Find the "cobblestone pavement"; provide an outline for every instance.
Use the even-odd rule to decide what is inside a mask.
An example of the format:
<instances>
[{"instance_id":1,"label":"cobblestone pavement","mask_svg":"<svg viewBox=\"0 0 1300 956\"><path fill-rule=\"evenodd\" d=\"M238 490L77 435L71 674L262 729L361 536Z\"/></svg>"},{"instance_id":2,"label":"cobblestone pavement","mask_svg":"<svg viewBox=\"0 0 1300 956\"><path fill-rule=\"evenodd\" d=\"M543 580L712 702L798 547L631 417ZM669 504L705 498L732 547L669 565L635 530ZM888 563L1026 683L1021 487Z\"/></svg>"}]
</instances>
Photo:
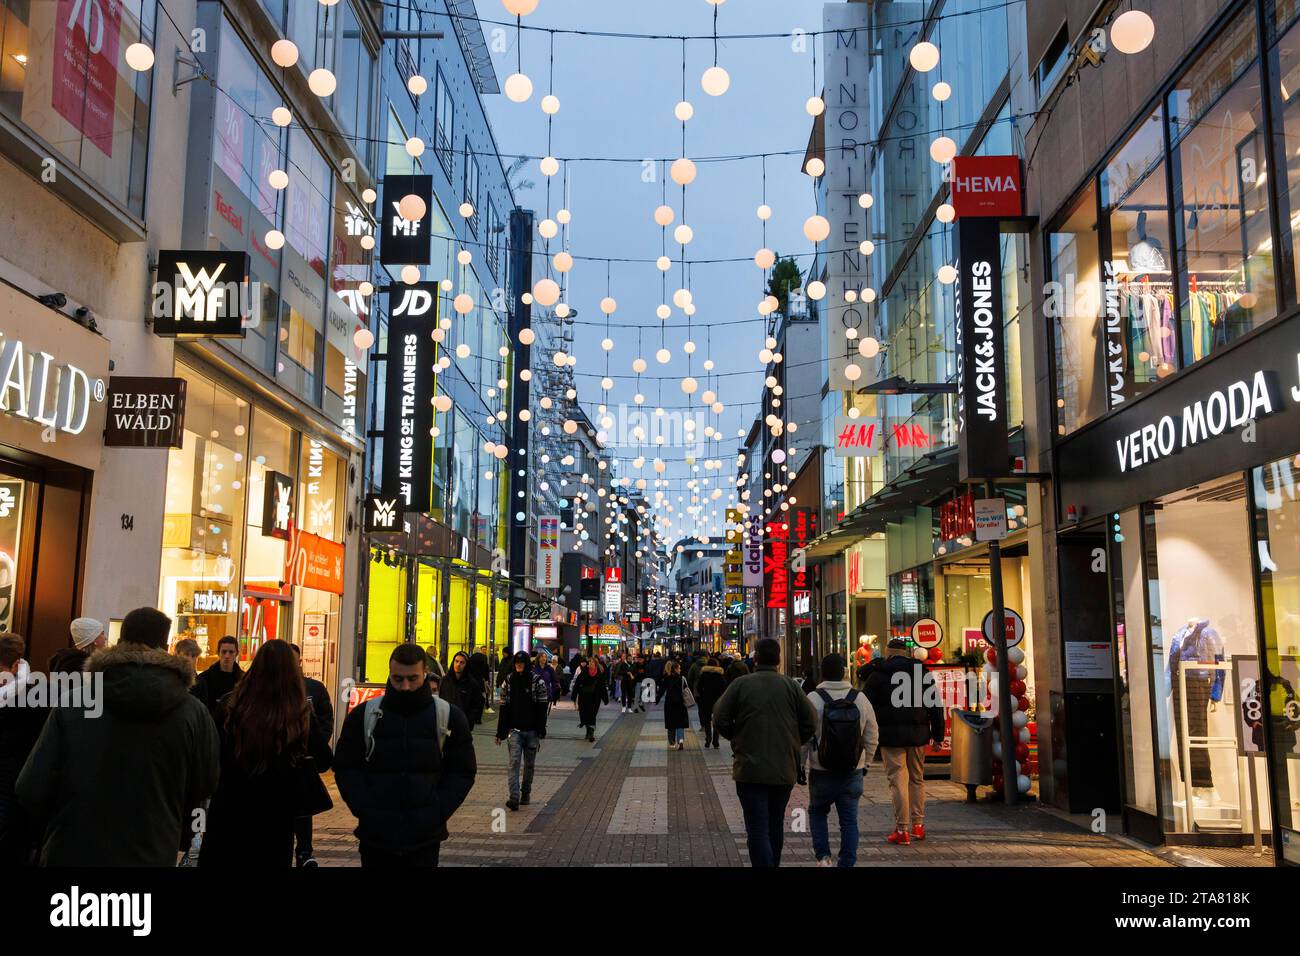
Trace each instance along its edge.
<instances>
[{"instance_id":1,"label":"cobblestone pavement","mask_svg":"<svg viewBox=\"0 0 1300 956\"><path fill-rule=\"evenodd\" d=\"M538 756L531 803L514 813L506 809L508 748L494 745L495 716L474 732L479 771L473 791L449 823L451 838L442 845L442 866L742 866L748 864L741 810L732 781L729 743L723 740L719 749L701 749L702 735L688 729L684 751L669 751L660 708L651 706L645 714L623 714L615 703L601 709L595 744L584 741L573 705L564 700L551 713L547 737ZM1097 834L1031 804L1006 809L997 804L966 804L964 788L939 779L927 782L926 841L899 848L883 841L893 822L883 768L877 763L868 774L860 812L859 866L973 866L1006 865L1107 867L1169 865L1158 857L1128 843ZM316 856L322 867L359 865L353 820L330 779L336 809L315 818ZM787 814L783 865L809 866L815 863L806 826L807 787L795 787ZM831 850L838 848L838 825L831 813Z\"/></svg>"}]
</instances>

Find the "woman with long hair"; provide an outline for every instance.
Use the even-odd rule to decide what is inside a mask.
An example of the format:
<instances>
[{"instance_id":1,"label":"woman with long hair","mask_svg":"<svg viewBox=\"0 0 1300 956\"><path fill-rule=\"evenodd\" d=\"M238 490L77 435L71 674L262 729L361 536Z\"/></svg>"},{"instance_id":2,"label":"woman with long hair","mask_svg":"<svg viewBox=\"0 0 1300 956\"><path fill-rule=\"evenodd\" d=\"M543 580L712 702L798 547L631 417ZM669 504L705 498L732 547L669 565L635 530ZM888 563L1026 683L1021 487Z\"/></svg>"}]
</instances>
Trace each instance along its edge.
<instances>
[{"instance_id":1,"label":"woman with long hair","mask_svg":"<svg viewBox=\"0 0 1300 956\"><path fill-rule=\"evenodd\" d=\"M306 693L303 676L293 649L285 642L272 639L260 649L241 680L219 706L217 722L221 746L221 779L206 815L206 826L199 853L199 866L290 867L293 861L294 818L328 810L330 801L319 774L330 768L332 757L328 741L315 720Z\"/></svg>"},{"instance_id":2,"label":"woman with long hair","mask_svg":"<svg viewBox=\"0 0 1300 956\"><path fill-rule=\"evenodd\" d=\"M664 707L664 719L667 732L669 749L684 750L684 733L689 724L689 715L685 700L685 681L678 662L670 660L666 665L661 687L661 697Z\"/></svg>"}]
</instances>

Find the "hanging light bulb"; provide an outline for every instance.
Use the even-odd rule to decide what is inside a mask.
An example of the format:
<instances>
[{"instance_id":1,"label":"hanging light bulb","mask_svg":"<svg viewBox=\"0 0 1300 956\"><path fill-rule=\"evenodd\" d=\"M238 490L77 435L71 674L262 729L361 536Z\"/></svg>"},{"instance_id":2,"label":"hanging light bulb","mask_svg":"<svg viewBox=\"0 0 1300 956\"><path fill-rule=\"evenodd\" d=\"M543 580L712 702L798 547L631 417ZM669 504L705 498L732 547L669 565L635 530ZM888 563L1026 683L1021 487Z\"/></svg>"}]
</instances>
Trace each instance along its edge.
<instances>
[{"instance_id":1,"label":"hanging light bulb","mask_svg":"<svg viewBox=\"0 0 1300 956\"><path fill-rule=\"evenodd\" d=\"M863 193L858 196L858 204L860 208L867 209L873 205L874 199L870 193Z\"/></svg>"},{"instance_id":2,"label":"hanging light bulb","mask_svg":"<svg viewBox=\"0 0 1300 956\"><path fill-rule=\"evenodd\" d=\"M698 388L698 383L695 378L689 376L682 378L681 385L682 390L686 395L694 394Z\"/></svg>"},{"instance_id":3,"label":"hanging light bulb","mask_svg":"<svg viewBox=\"0 0 1300 956\"><path fill-rule=\"evenodd\" d=\"M407 81L408 92L416 96L420 96L427 92L428 86L428 81L422 76L418 74L413 74Z\"/></svg>"},{"instance_id":4,"label":"hanging light bulb","mask_svg":"<svg viewBox=\"0 0 1300 956\"><path fill-rule=\"evenodd\" d=\"M772 250L765 248L761 248L756 254L754 258L755 263L760 269L765 270L771 268L775 260L775 255Z\"/></svg>"},{"instance_id":5,"label":"hanging light bulb","mask_svg":"<svg viewBox=\"0 0 1300 956\"><path fill-rule=\"evenodd\" d=\"M278 230L272 229L265 234L264 241L265 245L270 249L275 250L281 249L285 243L285 238L282 232Z\"/></svg>"},{"instance_id":6,"label":"hanging light bulb","mask_svg":"<svg viewBox=\"0 0 1300 956\"><path fill-rule=\"evenodd\" d=\"M1111 26L1111 42L1119 52L1129 55L1136 54L1146 49L1154 39L1155 25L1149 14L1139 10L1129 10L1115 19Z\"/></svg>"},{"instance_id":7,"label":"hanging light bulb","mask_svg":"<svg viewBox=\"0 0 1300 956\"><path fill-rule=\"evenodd\" d=\"M932 43L925 40L913 46L909 54L909 61L913 68L920 72L925 73L934 69L939 63L940 55L938 47Z\"/></svg>"},{"instance_id":8,"label":"hanging light bulb","mask_svg":"<svg viewBox=\"0 0 1300 956\"><path fill-rule=\"evenodd\" d=\"M726 93L730 85L730 77L727 71L720 66L715 65L707 69L701 77L701 86L708 95L716 97Z\"/></svg>"},{"instance_id":9,"label":"hanging light bulb","mask_svg":"<svg viewBox=\"0 0 1300 956\"><path fill-rule=\"evenodd\" d=\"M323 68L317 68L308 75L308 87L316 95L323 98L333 94L337 86L337 81L334 75L330 70Z\"/></svg>"},{"instance_id":10,"label":"hanging light bulb","mask_svg":"<svg viewBox=\"0 0 1300 956\"><path fill-rule=\"evenodd\" d=\"M674 114L677 120L684 122L688 121L694 116L694 109L692 104L684 100L677 103L674 109Z\"/></svg>"},{"instance_id":11,"label":"hanging light bulb","mask_svg":"<svg viewBox=\"0 0 1300 956\"><path fill-rule=\"evenodd\" d=\"M939 282L946 285L952 284L957 277L957 270L952 265L946 264L939 267L937 271L937 277Z\"/></svg>"},{"instance_id":12,"label":"hanging light bulb","mask_svg":"<svg viewBox=\"0 0 1300 956\"><path fill-rule=\"evenodd\" d=\"M684 309L686 305L693 301L692 295L688 289L680 288L674 292L673 299L674 304L679 308Z\"/></svg>"},{"instance_id":13,"label":"hanging light bulb","mask_svg":"<svg viewBox=\"0 0 1300 956\"><path fill-rule=\"evenodd\" d=\"M526 346L530 345L535 341L536 335L534 331L530 328L524 328L519 331L518 336L520 343Z\"/></svg>"},{"instance_id":14,"label":"hanging light bulb","mask_svg":"<svg viewBox=\"0 0 1300 956\"><path fill-rule=\"evenodd\" d=\"M421 221L427 213L427 206L422 197L417 194L412 193L404 196L398 202L398 212L402 219L410 222Z\"/></svg>"},{"instance_id":15,"label":"hanging light bulb","mask_svg":"<svg viewBox=\"0 0 1300 956\"><path fill-rule=\"evenodd\" d=\"M533 294L536 301L544 307L550 307L559 301L560 289L557 283L549 278L543 278L534 285Z\"/></svg>"},{"instance_id":16,"label":"hanging light bulb","mask_svg":"<svg viewBox=\"0 0 1300 956\"><path fill-rule=\"evenodd\" d=\"M567 303L561 302L555 306L555 312L556 316L563 319L568 317L571 310Z\"/></svg>"},{"instance_id":17,"label":"hanging light bulb","mask_svg":"<svg viewBox=\"0 0 1300 956\"><path fill-rule=\"evenodd\" d=\"M474 216L475 210L473 205L467 201L462 203L458 208L458 212L464 219L468 219Z\"/></svg>"},{"instance_id":18,"label":"hanging light bulb","mask_svg":"<svg viewBox=\"0 0 1300 956\"><path fill-rule=\"evenodd\" d=\"M373 332L368 328L363 327L356 330L353 337L354 344L358 349L363 350L369 349L373 343L375 338Z\"/></svg>"},{"instance_id":19,"label":"hanging light bulb","mask_svg":"<svg viewBox=\"0 0 1300 956\"><path fill-rule=\"evenodd\" d=\"M299 58L299 49L290 39L280 39L271 45L271 58L276 65L286 69L296 64Z\"/></svg>"},{"instance_id":20,"label":"hanging light bulb","mask_svg":"<svg viewBox=\"0 0 1300 956\"><path fill-rule=\"evenodd\" d=\"M659 319L666 320L671 316L671 309L665 304L660 304L656 309L656 314Z\"/></svg>"},{"instance_id":21,"label":"hanging light bulb","mask_svg":"<svg viewBox=\"0 0 1300 956\"><path fill-rule=\"evenodd\" d=\"M557 174L559 170L559 162L555 157L547 156L542 159L539 164L539 169L544 176L551 177Z\"/></svg>"},{"instance_id":22,"label":"hanging light bulb","mask_svg":"<svg viewBox=\"0 0 1300 956\"><path fill-rule=\"evenodd\" d=\"M273 122L280 127L287 127L292 121L292 113L287 107L279 106L273 109L271 115Z\"/></svg>"},{"instance_id":23,"label":"hanging light bulb","mask_svg":"<svg viewBox=\"0 0 1300 956\"><path fill-rule=\"evenodd\" d=\"M562 274L570 271L573 266L574 262L572 255L566 251L559 251L553 258L553 263L556 271Z\"/></svg>"},{"instance_id":24,"label":"hanging light bulb","mask_svg":"<svg viewBox=\"0 0 1300 956\"><path fill-rule=\"evenodd\" d=\"M819 280L813 280L807 284L805 291L808 298L815 301L820 300L826 295L826 287L824 283Z\"/></svg>"},{"instance_id":25,"label":"hanging light bulb","mask_svg":"<svg viewBox=\"0 0 1300 956\"><path fill-rule=\"evenodd\" d=\"M661 364L667 364L671 359L671 352L666 348L660 348L656 353L656 360Z\"/></svg>"},{"instance_id":26,"label":"hanging light bulb","mask_svg":"<svg viewBox=\"0 0 1300 956\"><path fill-rule=\"evenodd\" d=\"M287 187L289 180L287 173L279 169L275 169L270 172L267 177L268 183L273 189L281 190Z\"/></svg>"},{"instance_id":27,"label":"hanging light bulb","mask_svg":"<svg viewBox=\"0 0 1300 956\"><path fill-rule=\"evenodd\" d=\"M935 100L939 102L946 102L951 96L952 92L952 88L950 84L943 81L938 81L932 89L932 95Z\"/></svg>"},{"instance_id":28,"label":"hanging light bulb","mask_svg":"<svg viewBox=\"0 0 1300 956\"><path fill-rule=\"evenodd\" d=\"M607 315L612 315L615 311L617 307L616 300L610 296L606 296L600 301L599 306L602 312Z\"/></svg>"},{"instance_id":29,"label":"hanging light bulb","mask_svg":"<svg viewBox=\"0 0 1300 956\"><path fill-rule=\"evenodd\" d=\"M426 146L423 140L418 137L409 137L405 144L405 150L409 156L414 158L422 155L425 151Z\"/></svg>"},{"instance_id":30,"label":"hanging light bulb","mask_svg":"<svg viewBox=\"0 0 1300 956\"><path fill-rule=\"evenodd\" d=\"M521 17L529 15L535 10L538 5L539 0L502 0L502 4L509 13L514 16Z\"/></svg>"},{"instance_id":31,"label":"hanging light bulb","mask_svg":"<svg viewBox=\"0 0 1300 956\"><path fill-rule=\"evenodd\" d=\"M601 348L605 351L611 351L615 345L614 341L610 338L607 337L601 340Z\"/></svg>"},{"instance_id":32,"label":"hanging light bulb","mask_svg":"<svg viewBox=\"0 0 1300 956\"><path fill-rule=\"evenodd\" d=\"M931 143L929 151L933 161L942 164L950 162L957 153L957 145L951 137L942 136L937 138Z\"/></svg>"},{"instance_id":33,"label":"hanging light bulb","mask_svg":"<svg viewBox=\"0 0 1300 956\"><path fill-rule=\"evenodd\" d=\"M548 115L554 115L558 113L560 109L560 99L553 94L547 94L540 100L540 107L543 112Z\"/></svg>"},{"instance_id":34,"label":"hanging light bulb","mask_svg":"<svg viewBox=\"0 0 1300 956\"><path fill-rule=\"evenodd\" d=\"M696 179L697 171L694 162L687 158L683 157L674 161L670 169L670 176L675 183L681 186L689 185Z\"/></svg>"},{"instance_id":35,"label":"hanging light bulb","mask_svg":"<svg viewBox=\"0 0 1300 956\"><path fill-rule=\"evenodd\" d=\"M955 209L950 203L942 203L936 209L936 219L942 223L951 223L955 217Z\"/></svg>"},{"instance_id":36,"label":"hanging light bulb","mask_svg":"<svg viewBox=\"0 0 1300 956\"><path fill-rule=\"evenodd\" d=\"M693 231L691 227L683 223L677 226L674 231L674 238L676 242L683 245L688 244L693 240Z\"/></svg>"},{"instance_id":37,"label":"hanging light bulb","mask_svg":"<svg viewBox=\"0 0 1300 956\"><path fill-rule=\"evenodd\" d=\"M671 268L672 263L668 256L661 255L661 256L657 258L656 263L658 269L663 272L668 272Z\"/></svg>"},{"instance_id":38,"label":"hanging light bulb","mask_svg":"<svg viewBox=\"0 0 1300 956\"><path fill-rule=\"evenodd\" d=\"M859 248L862 255L869 256L874 252L875 244L870 240L863 240L860 244Z\"/></svg>"},{"instance_id":39,"label":"hanging light bulb","mask_svg":"<svg viewBox=\"0 0 1300 956\"><path fill-rule=\"evenodd\" d=\"M805 107L806 112L812 117L816 117L822 114L825 109L825 101L819 96L812 96L806 100Z\"/></svg>"},{"instance_id":40,"label":"hanging light bulb","mask_svg":"<svg viewBox=\"0 0 1300 956\"><path fill-rule=\"evenodd\" d=\"M525 74L517 72L507 77L504 86L504 91L508 99L516 103L526 102L531 97L533 90L532 80Z\"/></svg>"},{"instance_id":41,"label":"hanging light bulb","mask_svg":"<svg viewBox=\"0 0 1300 956\"><path fill-rule=\"evenodd\" d=\"M825 166L824 161L817 157L811 157L805 166L805 171L810 177L817 178L822 176L825 171Z\"/></svg>"},{"instance_id":42,"label":"hanging light bulb","mask_svg":"<svg viewBox=\"0 0 1300 956\"><path fill-rule=\"evenodd\" d=\"M762 204L757 209L757 217L761 220L766 221L770 219L772 214L772 210L770 206L766 204Z\"/></svg>"},{"instance_id":43,"label":"hanging light bulb","mask_svg":"<svg viewBox=\"0 0 1300 956\"><path fill-rule=\"evenodd\" d=\"M137 72L143 72L152 68L155 61L155 54L151 47L141 42L134 42L127 47L124 52L124 60L131 69Z\"/></svg>"},{"instance_id":44,"label":"hanging light bulb","mask_svg":"<svg viewBox=\"0 0 1300 956\"><path fill-rule=\"evenodd\" d=\"M647 362L642 358L639 357L633 360L632 366L633 370L636 374L641 374L645 372L647 368Z\"/></svg>"},{"instance_id":45,"label":"hanging light bulb","mask_svg":"<svg viewBox=\"0 0 1300 956\"><path fill-rule=\"evenodd\" d=\"M666 227L672 223L675 217L674 211L670 206L664 205L659 205L654 212L654 220L660 227Z\"/></svg>"},{"instance_id":46,"label":"hanging light bulb","mask_svg":"<svg viewBox=\"0 0 1300 956\"><path fill-rule=\"evenodd\" d=\"M805 237L812 242L820 242L826 239L830 233L830 225L827 219L820 215L813 215L805 221L803 229Z\"/></svg>"},{"instance_id":47,"label":"hanging light bulb","mask_svg":"<svg viewBox=\"0 0 1300 956\"><path fill-rule=\"evenodd\" d=\"M403 282L408 285L413 285L419 282L421 278L421 271L419 267L414 265L406 265L401 268L400 276Z\"/></svg>"},{"instance_id":48,"label":"hanging light bulb","mask_svg":"<svg viewBox=\"0 0 1300 956\"><path fill-rule=\"evenodd\" d=\"M873 337L868 336L861 339L858 344L858 351L861 356L868 359L873 358L880 353L880 343Z\"/></svg>"},{"instance_id":49,"label":"hanging light bulb","mask_svg":"<svg viewBox=\"0 0 1300 956\"><path fill-rule=\"evenodd\" d=\"M558 225L552 220L547 218L540 221L538 225L538 231L541 236L546 239L554 238L558 233Z\"/></svg>"},{"instance_id":50,"label":"hanging light bulb","mask_svg":"<svg viewBox=\"0 0 1300 956\"><path fill-rule=\"evenodd\" d=\"M458 314L465 315L472 311L474 307L474 300L468 293L460 293L453 301L453 307ZM464 346L467 352L468 352L468 346ZM461 355L463 359L467 355Z\"/></svg>"}]
</instances>

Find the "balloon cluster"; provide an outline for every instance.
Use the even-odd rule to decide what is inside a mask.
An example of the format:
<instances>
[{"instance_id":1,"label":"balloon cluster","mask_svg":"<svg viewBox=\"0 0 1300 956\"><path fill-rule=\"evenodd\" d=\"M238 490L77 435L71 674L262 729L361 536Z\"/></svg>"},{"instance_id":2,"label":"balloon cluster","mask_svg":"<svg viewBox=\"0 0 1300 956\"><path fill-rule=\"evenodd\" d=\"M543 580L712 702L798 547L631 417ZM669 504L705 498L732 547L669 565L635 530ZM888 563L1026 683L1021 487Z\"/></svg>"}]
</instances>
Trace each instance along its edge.
<instances>
[{"instance_id":1,"label":"balloon cluster","mask_svg":"<svg viewBox=\"0 0 1300 956\"><path fill-rule=\"evenodd\" d=\"M1010 679L1009 687L1012 725L1016 735L1014 750L1014 770L1018 792L1024 794L1030 790L1030 778L1021 771L1029 756L1030 733L1028 725L1027 670L1024 653L1019 647L1012 647L1006 652ZM997 793L1003 793L1005 785L1003 751L999 724L996 720L993 725L992 762L992 783ZM985 672L990 696L990 714L996 716L1000 700L996 649L990 646L986 652Z\"/></svg>"}]
</instances>

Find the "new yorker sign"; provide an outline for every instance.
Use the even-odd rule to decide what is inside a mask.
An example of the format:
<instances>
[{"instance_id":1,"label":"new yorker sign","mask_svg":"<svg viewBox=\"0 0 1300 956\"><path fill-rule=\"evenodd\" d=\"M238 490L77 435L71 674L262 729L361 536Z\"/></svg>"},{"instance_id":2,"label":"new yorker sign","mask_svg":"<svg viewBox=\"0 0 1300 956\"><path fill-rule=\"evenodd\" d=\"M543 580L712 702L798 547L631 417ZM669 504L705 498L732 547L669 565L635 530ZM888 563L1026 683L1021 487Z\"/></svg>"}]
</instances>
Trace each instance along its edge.
<instances>
[{"instance_id":1,"label":"new yorker sign","mask_svg":"<svg viewBox=\"0 0 1300 956\"><path fill-rule=\"evenodd\" d=\"M1224 352L1172 378L1057 444L1057 466L1062 514L1073 504L1084 517L1115 511L1197 483L1264 464L1300 451L1300 320L1280 320Z\"/></svg>"}]
</instances>

